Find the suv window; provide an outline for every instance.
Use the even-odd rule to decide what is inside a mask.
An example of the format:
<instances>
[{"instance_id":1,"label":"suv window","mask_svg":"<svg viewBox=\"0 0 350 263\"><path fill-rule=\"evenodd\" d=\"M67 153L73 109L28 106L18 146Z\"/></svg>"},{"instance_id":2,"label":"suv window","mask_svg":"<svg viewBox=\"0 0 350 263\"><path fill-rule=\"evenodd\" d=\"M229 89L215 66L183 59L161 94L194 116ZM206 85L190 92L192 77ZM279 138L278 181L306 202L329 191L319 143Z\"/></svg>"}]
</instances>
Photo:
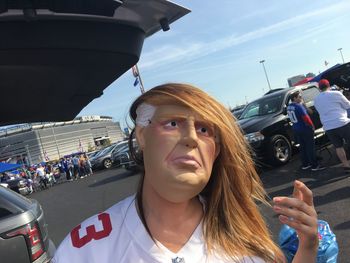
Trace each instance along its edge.
<instances>
[{"instance_id":1,"label":"suv window","mask_svg":"<svg viewBox=\"0 0 350 263\"><path fill-rule=\"evenodd\" d=\"M9 200L1 198L0 201L0 219L4 218L11 215L16 214L18 213L20 209L15 209L14 204L11 204Z\"/></svg>"},{"instance_id":2,"label":"suv window","mask_svg":"<svg viewBox=\"0 0 350 263\"><path fill-rule=\"evenodd\" d=\"M119 144L116 145L116 147L114 147L112 152L115 153L120 151L120 149L126 147L124 146L128 146L128 141L124 141L126 142L123 142Z\"/></svg>"},{"instance_id":3,"label":"suv window","mask_svg":"<svg viewBox=\"0 0 350 263\"><path fill-rule=\"evenodd\" d=\"M311 87L313 88L309 88L302 91L302 96L305 103L307 103L314 100L315 97L320 93L318 89L315 87Z\"/></svg>"},{"instance_id":4,"label":"suv window","mask_svg":"<svg viewBox=\"0 0 350 263\"><path fill-rule=\"evenodd\" d=\"M244 111L240 117L239 119L244 119L253 117L257 116L261 116L269 114L278 112L281 108L282 102L284 97L280 93L280 95L266 97L262 97L262 98L251 103L247 105Z\"/></svg>"},{"instance_id":5,"label":"suv window","mask_svg":"<svg viewBox=\"0 0 350 263\"><path fill-rule=\"evenodd\" d=\"M304 102L307 107L313 106L313 103L314 99L320 92L317 87L313 87L303 90L301 90L301 94ZM288 105L292 102L290 97L292 93L288 96L287 106Z\"/></svg>"},{"instance_id":6,"label":"suv window","mask_svg":"<svg viewBox=\"0 0 350 263\"><path fill-rule=\"evenodd\" d=\"M114 144L110 146L109 146L106 148L105 148L99 152L99 153L94 156L95 157L101 156L110 151L111 151L111 148L112 150L114 146L115 148L115 144Z\"/></svg>"}]
</instances>

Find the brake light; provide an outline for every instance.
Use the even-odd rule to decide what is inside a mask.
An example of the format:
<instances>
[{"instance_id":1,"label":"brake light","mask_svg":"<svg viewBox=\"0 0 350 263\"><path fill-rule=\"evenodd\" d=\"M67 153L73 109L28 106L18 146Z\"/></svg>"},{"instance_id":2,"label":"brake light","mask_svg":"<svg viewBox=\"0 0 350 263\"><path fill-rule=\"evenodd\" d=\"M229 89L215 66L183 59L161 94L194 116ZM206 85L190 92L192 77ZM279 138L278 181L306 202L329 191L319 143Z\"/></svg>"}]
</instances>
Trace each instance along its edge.
<instances>
[{"instance_id":1,"label":"brake light","mask_svg":"<svg viewBox=\"0 0 350 263\"><path fill-rule=\"evenodd\" d=\"M37 223L32 222L20 228L10 232L5 235L8 237L12 237L20 235L24 236L28 245L29 251L30 257L31 255L31 260L34 261L40 257L44 252L44 249L41 234L38 227Z\"/></svg>"}]
</instances>

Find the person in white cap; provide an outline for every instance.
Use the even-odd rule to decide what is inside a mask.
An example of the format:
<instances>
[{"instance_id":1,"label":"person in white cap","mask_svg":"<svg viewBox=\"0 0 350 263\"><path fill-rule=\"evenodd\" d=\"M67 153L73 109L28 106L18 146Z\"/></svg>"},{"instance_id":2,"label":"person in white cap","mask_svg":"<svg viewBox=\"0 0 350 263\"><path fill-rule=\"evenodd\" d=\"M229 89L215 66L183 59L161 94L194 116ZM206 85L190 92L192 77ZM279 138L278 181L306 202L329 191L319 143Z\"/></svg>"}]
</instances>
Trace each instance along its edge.
<instances>
[{"instance_id":1,"label":"person in white cap","mask_svg":"<svg viewBox=\"0 0 350 263\"><path fill-rule=\"evenodd\" d=\"M320 116L320 119L327 136L336 149L336 153L341 162L346 173L350 173L350 164L347 158L346 153L344 149L344 142L345 140L349 146L350 144L350 120L347 115L347 110L350 109L350 103L343 94L339 91L330 91L331 87L329 82L326 78L319 81L319 88L321 92L314 100L314 105Z\"/></svg>"}]
</instances>

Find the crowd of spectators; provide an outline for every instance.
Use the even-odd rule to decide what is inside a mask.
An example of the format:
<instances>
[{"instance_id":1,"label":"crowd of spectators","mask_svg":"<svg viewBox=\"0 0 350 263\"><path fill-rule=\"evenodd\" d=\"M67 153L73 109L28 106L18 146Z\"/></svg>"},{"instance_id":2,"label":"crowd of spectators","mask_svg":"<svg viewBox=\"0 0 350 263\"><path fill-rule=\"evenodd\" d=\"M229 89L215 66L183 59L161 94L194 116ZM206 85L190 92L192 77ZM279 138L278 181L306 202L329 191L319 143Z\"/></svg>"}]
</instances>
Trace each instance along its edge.
<instances>
[{"instance_id":1,"label":"crowd of spectators","mask_svg":"<svg viewBox=\"0 0 350 263\"><path fill-rule=\"evenodd\" d=\"M79 178L84 178L88 176L93 174L93 173L90 161L87 155L84 153L85 154L76 155L68 157L64 157L60 159L60 160L57 164L57 166L59 170L60 176L64 177L65 176L68 181L76 180Z\"/></svg>"},{"instance_id":2,"label":"crowd of spectators","mask_svg":"<svg viewBox=\"0 0 350 263\"><path fill-rule=\"evenodd\" d=\"M69 182L80 179L84 178L93 174L91 164L89 158L86 153L78 153L80 154L75 154L64 157L57 161L45 162L40 163L36 165L29 166L23 165L21 168L14 171L5 172L0 175L0 183L5 183L14 180L22 179L26 180L28 187L28 194L32 193L33 191L37 191L48 188L58 183L67 181Z\"/></svg>"}]
</instances>

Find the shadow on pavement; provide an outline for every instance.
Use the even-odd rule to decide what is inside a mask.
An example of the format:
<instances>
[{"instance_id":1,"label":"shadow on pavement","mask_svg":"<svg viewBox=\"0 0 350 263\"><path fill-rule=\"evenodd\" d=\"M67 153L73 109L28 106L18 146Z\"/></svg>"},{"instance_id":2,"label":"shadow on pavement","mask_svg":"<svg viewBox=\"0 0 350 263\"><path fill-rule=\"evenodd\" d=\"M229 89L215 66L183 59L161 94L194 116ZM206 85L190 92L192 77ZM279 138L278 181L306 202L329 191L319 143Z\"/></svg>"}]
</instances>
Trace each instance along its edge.
<instances>
[{"instance_id":1,"label":"shadow on pavement","mask_svg":"<svg viewBox=\"0 0 350 263\"><path fill-rule=\"evenodd\" d=\"M314 198L314 202L316 206L320 206L325 204L341 200L349 198L350 188L350 187L344 187L330 192L322 196L315 196Z\"/></svg>"},{"instance_id":2,"label":"shadow on pavement","mask_svg":"<svg viewBox=\"0 0 350 263\"><path fill-rule=\"evenodd\" d=\"M335 226L334 227L335 230L341 230L350 229L350 221L349 221L342 223Z\"/></svg>"},{"instance_id":3,"label":"shadow on pavement","mask_svg":"<svg viewBox=\"0 0 350 263\"><path fill-rule=\"evenodd\" d=\"M271 188L282 185L288 183L289 183L298 178L295 173L295 171L291 171L290 168L284 167L277 167L279 168L271 169L265 169L261 174L260 172L260 177L263 183L265 188Z\"/></svg>"},{"instance_id":4,"label":"shadow on pavement","mask_svg":"<svg viewBox=\"0 0 350 263\"><path fill-rule=\"evenodd\" d=\"M330 192L325 195L321 196L317 196L317 194L314 198L314 202L316 206L322 205L340 200L344 199L349 198L350 188L350 187L347 186ZM306 185L312 190L313 190L318 187L319 187L338 181L342 180L348 176L344 176L337 178L333 178L329 180L319 181L313 181L305 182ZM272 192L269 192L269 196L272 198L276 196L289 196L293 191L293 185L291 185L283 189Z\"/></svg>"},{"instance_id":5,"label":"shadow on pavement","mask_svg":"<svg viewBox=\"0 0 350 263\"><path fill-rule=\"evenodd\" d=\"M92 184L87 187L96 187L111 183L124 179L128 177L130 177L138 174L138 172L134 171L127 171L120 174L110 177L107 178Z\"/></svg>"},{"instance_id":6,"label":"shadow on pavement","mask_svg":"<svg viewBox=\"0 0 350 263\"><path fill-rule=\"evenodd\" d=\"M330 179L339 177L345 175L344 171L339 167L333 167L340 163L335 153L334 149L331 145L327 147L328 151L323 151L318 153L319 160L322 165L327 167L327 169L323 171L317 172L311 172L310 170L304 171L300 169L300 158L299 154L293 155L289 163L295 163L296 167L299 167L291 170L289 165L277 167L256 167L264 184L264 188L271 188L285 184L294 181L295 179L310 178L316 179L321 182L326 180L326 183L331 183ZM317 187L317 185L314 185L310 187Z\"/></svg>"},{"instance_id":7,"label":"shadow on pavement","mask_svg":"<svg viewBox=\"0 0 350 263\"><path fill-rule=\"evenodd\" d=\"M321 176L303 177L304 178L312 178L316 180L306 182L306 184L309 188L314 189L318 187L319 187L340 181L349 177L350 175L348 174L338 173L338 174L334 172L330 172L330 174L325 176ZM301 179L303 178L298 178Z\"/></svg>"}]
</instances>

